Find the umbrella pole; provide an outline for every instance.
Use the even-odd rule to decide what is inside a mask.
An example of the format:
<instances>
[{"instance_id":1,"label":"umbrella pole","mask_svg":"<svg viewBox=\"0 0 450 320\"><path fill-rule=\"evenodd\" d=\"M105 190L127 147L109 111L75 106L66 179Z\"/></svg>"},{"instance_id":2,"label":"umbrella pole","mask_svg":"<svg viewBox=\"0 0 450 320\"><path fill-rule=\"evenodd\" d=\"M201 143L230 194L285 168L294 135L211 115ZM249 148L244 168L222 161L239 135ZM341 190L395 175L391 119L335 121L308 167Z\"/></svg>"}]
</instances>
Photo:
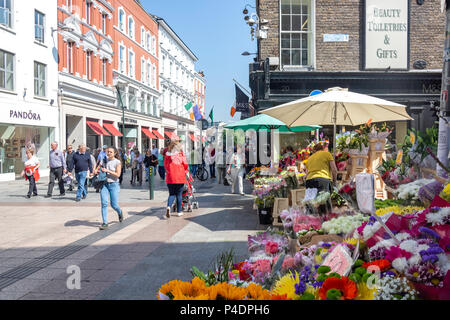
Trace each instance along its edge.
<instances>
[{"instance_id":1,"label":"umbrella pole","mask_svg":"<svg viewBox=\"0 0 450 320\"><path fill-rule=\"evenodd\" d=\"M337 102L335 102L334 112L333 121L333 158L335 158L336 150L336 135L337 125L336 127L337 119Z\"/></svg>"}]
</instances>

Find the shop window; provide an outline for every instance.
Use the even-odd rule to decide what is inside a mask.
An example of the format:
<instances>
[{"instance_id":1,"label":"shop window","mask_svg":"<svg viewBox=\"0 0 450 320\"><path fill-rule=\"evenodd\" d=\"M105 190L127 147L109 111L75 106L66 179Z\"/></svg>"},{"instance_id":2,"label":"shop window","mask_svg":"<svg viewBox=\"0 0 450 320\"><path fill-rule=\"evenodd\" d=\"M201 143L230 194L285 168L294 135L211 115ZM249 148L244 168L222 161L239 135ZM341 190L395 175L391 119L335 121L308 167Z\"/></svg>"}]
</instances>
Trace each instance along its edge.
<instances>
[{"instance_id":1,"label":"shop window","mask_svg":"<svg viewBox=\"0 0 450 320\"><path fill-rule=\"evenodd\" d=\"M35 96L44 97L46 96L46 65L36 62L34 62L34 94Z\"/></svg>"},{"instance_id":2,"label":"shop window","mask_svg":"<svg viewBox=\"0 0 450 320\"><path fill-rule=\"evenodd\" d=\"M280 2L281 22L280 34L281 50L281 64L284 66L312 66L312 52L313 34L311 21L313 17L312 12L311 0L281 0Z\"/></svg>"},{"instance_id":3,"label":"shop window","mask_svg":"<svg viewBox=\"0 0 450 320\"><path fill-rule=\"evenodd\" d=\"M12 26L12 5L11 0L0 0L0 24L9 28L13 27Z\"/></svg>"},{"instance_id":4,"label":"shop window","mask_svg":"<svg viewBox=\"0 0 450 320\"><path fill-rule=\"evenodd\" d=\"M2 50L0 50L0 88L9 90L13 91L14 89L14 72L15 66L14 61L15 55Z\"/></svg>"},{"instance_id":5,"label":"shop window","mask_svg":"<svg viewBox=\"0 0 450 320\"><path fill-rule=\"evenodd\" d=\"M44 33L45 27L44 25L45 15L36 10L35 11L35 40L41 43L44 43Z\"/></svg>"}]
</instances>

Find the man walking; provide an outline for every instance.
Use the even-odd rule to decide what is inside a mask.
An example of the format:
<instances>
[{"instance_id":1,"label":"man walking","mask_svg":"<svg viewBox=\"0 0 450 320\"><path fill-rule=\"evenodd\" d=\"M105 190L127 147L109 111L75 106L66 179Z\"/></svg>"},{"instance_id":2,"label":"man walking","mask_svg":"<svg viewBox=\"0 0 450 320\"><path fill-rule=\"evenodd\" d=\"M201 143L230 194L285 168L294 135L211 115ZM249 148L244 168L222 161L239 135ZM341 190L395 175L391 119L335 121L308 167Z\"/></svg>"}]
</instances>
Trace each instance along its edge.
<instances>
[{"instance_id":1,"label":"man walking","mask_svg":"<svg viewBox=\"0 0 450 320\"><path fill-rule=\"evenodd\" d=\"M67 168L65 159L62 151L58 149L58 142L51 142L51 148L49 156L50 178L47 195L44 197L48 198L52 197L52 194L55 182L55 178L58 179L58 184L60 192L60 196L64 196L65 194L63 174L67 172Z\"/></svg>"},{"instance_id":2,"label":"man walking","mask_svg":"<svg viewBox=\"0 0 450 320\"><path fill-rule=\"evenodd\" d=\"M69 167L69 171L75 169L75 173L78 183L78 187L75 201L80 202L81 198L85 199L87 195L86 184L86 180L89 172L91 175L93 172L93 167L90 154L86 152L86 145L81 144L78 151L73 155L73 161L72 163L73 167Z\"/></svg>"},{"instance_id":3,"label":"man walking","mask_svg":"<svg viewBox=\"0 0 450 320\"><path fill-rule=\"evenodd\" d=\"M66 167L69 168L73 168L73 157L74 153L73 146L68 144L66 154L65 153L66 162ZM72 179L69 185L69 186L68 190L71 191L73 190L73 179ZM71 175L73 174L72 170L69 169L68 171Z\"/></svg>"}]
</instances>

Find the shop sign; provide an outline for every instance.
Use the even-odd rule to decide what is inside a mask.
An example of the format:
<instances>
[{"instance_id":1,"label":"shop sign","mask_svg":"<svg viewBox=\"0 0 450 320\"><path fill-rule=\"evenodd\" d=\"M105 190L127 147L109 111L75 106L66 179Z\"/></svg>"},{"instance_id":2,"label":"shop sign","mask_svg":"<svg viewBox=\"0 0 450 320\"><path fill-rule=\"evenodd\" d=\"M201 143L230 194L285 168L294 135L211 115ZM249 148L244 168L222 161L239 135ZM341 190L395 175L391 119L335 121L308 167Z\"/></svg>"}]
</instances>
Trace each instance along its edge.
<instances>
[{"instance_id":1,"label":"shop sign","mask_svg":"<svg viewBox=\"0 0 450 320\"><path fill-rule=\"evenodd\" d=\"M12 110L13 109L9 110L9 114L10 118L15 119L27 119L32 120L41 121L41 117L39 113L33 112L32 110L26 111L22 111Z\"/></svg>"},{"instance_id":2,"label":"shop sign","mask_svg":"<svg viewBox=\"0 0 450 320\"><path fill-rule=\"evenodd\" d=\"M124 118L124 119L126 123L130 123L137 124L137 120L128 118Z\"/></svg>"},{"instance_id":3,"label":"shop sign","mask_svg":"<svg viewBox=\"0 0 450 320\"><path fill-rule=\"evenodd\" d=\"M39 126L45 126L54 127L58 126L58 113L57 108L44 106L35 107L31 104L28 106L17 106L12 104L0 103L0 118L2 122L14 124L32 125Z\"/></svg>"},{"instance_id":4,"label":"shop sign","mask_svg":"<svg viewBox=\"0 0 450 320\"><path fill-rule=\"evenodd\" d=\"M365 69L408 69L408 49L409 9L407 0L366 0L365 5Z\"/></svg>"}]
</instances>

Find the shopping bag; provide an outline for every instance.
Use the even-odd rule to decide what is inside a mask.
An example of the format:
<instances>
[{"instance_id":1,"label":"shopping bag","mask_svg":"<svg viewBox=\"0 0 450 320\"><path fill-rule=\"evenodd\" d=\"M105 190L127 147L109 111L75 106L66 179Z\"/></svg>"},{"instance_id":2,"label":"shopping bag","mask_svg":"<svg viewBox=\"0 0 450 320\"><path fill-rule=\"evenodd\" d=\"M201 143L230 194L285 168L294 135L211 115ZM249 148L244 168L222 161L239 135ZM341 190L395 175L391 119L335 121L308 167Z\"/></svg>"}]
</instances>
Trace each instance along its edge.
<instances>
[{"instance_id":1,"label":"shopping bag","mask_svg":"<svg viewBox=\"0 0 450 320\"><path fill-rule=\"evenodd\" d=\"M227 173L224 178L224 185L226 186L230 186L232 183L232 179L231 174Z\"/></svg>"}]
</instances>

